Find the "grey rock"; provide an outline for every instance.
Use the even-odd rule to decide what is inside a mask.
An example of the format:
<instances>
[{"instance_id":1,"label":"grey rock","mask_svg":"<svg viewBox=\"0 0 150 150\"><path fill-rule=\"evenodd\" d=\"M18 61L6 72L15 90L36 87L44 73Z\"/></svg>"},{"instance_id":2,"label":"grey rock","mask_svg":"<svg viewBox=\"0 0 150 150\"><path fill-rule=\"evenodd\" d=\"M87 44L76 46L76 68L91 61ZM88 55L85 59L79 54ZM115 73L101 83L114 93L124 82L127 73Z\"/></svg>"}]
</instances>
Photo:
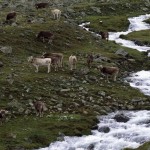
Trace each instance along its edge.
<instances>
[{"instance_id":1,"label":"grey rock","mask_svg":"<svg viewBox=\"0 0 150 150\"><path fill-rule=\"evenodd\" d=\"M98 95L105 96L106 96L106 93L104 91L100 91L99 90Z\"/></svg>"},{"instance_id":2,"label":"grey rock","mask_svg":"<svg viewBox=\"0 0 150 150\"><path fill-rule=\"evenodd\" d=\"M125 122L129 121L130 118L121 113L122 114L116 114L114 118L112 119L114 119L118 122Z\"/></svg>"},{"instance_id":3,"label":"grey rock","mask_svg":"<svg viewBox=\"0 0 150 150\"><path fill-rule=\"evenodd\" d=\"M68 92L72 89L62 89L59 91L64 92Z\"/></svg>"},{"instance_id":4,"label":"grey rock","mask_svg":"<svg viewBox=\"0 0 150 150\"><path fill-rule=\"evenodd\" d=\"M96 7L91 7L92 10L97 13L100 14L101 12L100 8Z\"/></svg>"},{"instance_id":5,"label":"grey rock","mask_svg":"<svg viewBox=\"0 0 150 150\"><path fill-rule=\"evenodd\" d=\"M110 128L106 126L101 126L103 127L99 127L98 130L100 132L108 133L110 130Z\"/></svg>"},{"instance_id":6,"label":"grey rock","mask_svg":"<svg viewBox=\"0 0 150 150\"><path fill-rule=\"evenodd\" d=\"M64 141L65 134L60 132L58 133L59 135L57 138L58 141Z\"/></svg>"},{"instance_id":7,"label":"grey rock","mask_svg":"<svg viewBox=\"0 0 150 150\"><path fill-rule=\"evenodd\" d=\"M77 72L81 75L86 75L91 71L87 68L81 68L79 72Z\"/></svg>"},{"instance_id":8,"label":"grey rock","mask_svg":"<svg viewBox=\"0 0 150 150\"><path fill-rule=\"evenodd\" d=\"M128 52L124 51L126 50L120 49L118 50L117 50L115 54L120 55L125 57L129 55Z\"/></svg>"},{"instance_id":9,"label":"grey rock","mask_svg":"<svg viewBox=\"0 0 150 150\"><path fill-rule=\"evenodd\" d=\"M12 52L12 47L8 46L0 46L0 51L6 54L11 54Z\"/></svg>"},{"instance_id":10,"label":"grey rock","mask_svg":"<svg viewBox=\"0 0 150 150\"><path fill-rule=\"evenodd\" d=\"M94 146L95 148L94 144L90 144L87 148L87 150L94 150Z\"/></svg>"},{"instance_id":11,"label":"grey rock","mask_svg":"<svg viewBox=\"0 0 150 150\"><path fill-rule=\"evenodd\" d=\"M0 67L3 67L4 66L3 62L0 61Z\"/></svg>"}]
</instances>

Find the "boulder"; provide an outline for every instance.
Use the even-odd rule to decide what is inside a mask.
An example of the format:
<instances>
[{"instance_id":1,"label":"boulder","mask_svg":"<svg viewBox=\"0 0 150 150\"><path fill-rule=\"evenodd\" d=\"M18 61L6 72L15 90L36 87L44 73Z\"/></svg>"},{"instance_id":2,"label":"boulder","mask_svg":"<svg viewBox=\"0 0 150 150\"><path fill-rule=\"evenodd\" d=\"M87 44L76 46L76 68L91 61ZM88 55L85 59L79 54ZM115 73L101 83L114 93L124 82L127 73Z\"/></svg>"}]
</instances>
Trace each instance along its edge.
<instances>
[{"instance_id":1,"label":"boulder","mask_svg":"<svg viewBox=\"0 0 150 150\"><path fill-rule=\"evenodd\" d=\"M118 50L117 50L115 54L120 55L124 57L127 57L129 55L128 52L124 51L126 50L120 49Z\"/></svg>"},{"instance_id":2,"label":"boulder","mask_svg":"<svg viewBox=\"0 0 150 150\"><path fill-rule=\"evenodd\" d=\"M121 113L122 114L116 114L114 118L112 119L114 119L118 122L125 122L129 121L130 118Z\"/></svg>"},{"instance_id":3,"label":"boulder","mask_svg":"<svg viewBox=\"0 0 150 150\"><path fill-rule=\"evenodd\" d=\"M0 51L6 54L11 54L12 52L12 47L8 46L0 46Z\"/></svg>"},{"instance_id":4,"label":"boulder","mask_svg":"<svg viewBox=\"0 0 150 150\"><path fill-rule=\"evenodd\" d=\"M94 150L94 146L95 148L94 144L90 144L87 148L87 150Z\"/></svg>"},{"instance_id":5,"label":"boulder","mask_svg":"<svg viewBox=\"0 0 150 150\"><path fill-rule=\"evenodd\" d=\"M101 126L103 127L99 127L98 130L100 132L108 133L110 130L110 128L106 126Z\"/></svg>"}]
</instances>

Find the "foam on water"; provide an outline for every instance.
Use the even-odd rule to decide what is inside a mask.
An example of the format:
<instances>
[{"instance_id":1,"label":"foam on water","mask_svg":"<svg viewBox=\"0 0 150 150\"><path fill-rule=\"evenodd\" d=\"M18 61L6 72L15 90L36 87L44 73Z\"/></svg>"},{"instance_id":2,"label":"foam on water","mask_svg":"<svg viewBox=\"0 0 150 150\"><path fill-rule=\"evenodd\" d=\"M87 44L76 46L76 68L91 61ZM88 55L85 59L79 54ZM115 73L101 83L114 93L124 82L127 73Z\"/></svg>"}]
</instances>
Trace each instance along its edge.
<instances>
[{"instance_id":1,"label":"foam on water","mask_svg":"<svg viewBox=\"0 0 150 150\"><path fill-rule=\"evenodd\" d=\"M129 78L128 76L126 79L130 84L131 87L132 85L132 87L140 89L142 93L143 92L145 95L149 95L150 97L150 71L146 71L142 70L143 71L140 71L136 73L131 74Z\"/></svg>"}]
</instances>

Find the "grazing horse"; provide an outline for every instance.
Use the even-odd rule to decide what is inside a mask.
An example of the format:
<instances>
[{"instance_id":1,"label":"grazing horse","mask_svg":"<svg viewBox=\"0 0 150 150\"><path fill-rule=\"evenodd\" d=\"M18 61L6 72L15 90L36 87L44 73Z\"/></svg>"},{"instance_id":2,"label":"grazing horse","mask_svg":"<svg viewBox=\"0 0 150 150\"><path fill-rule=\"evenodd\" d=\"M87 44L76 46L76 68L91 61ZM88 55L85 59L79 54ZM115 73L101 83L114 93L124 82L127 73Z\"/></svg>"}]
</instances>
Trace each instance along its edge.
<instances>
[{"instance_id":1,"label":"grazing horse","mask_svg":"<svg viewBox=\"0 0 150 150\"><path fill-rule=\"evenodd\" d=\"M94 58L92 54L89 54L87 57L87 65L90 69L91 68Z\"/></svg>"},{"instance_id":2,"label":"grazing horse","mask_svg":"<svg viewBox=\"0 0 150 150\"><path fill-rule=\"evenodd\" d=\"M70 70L76 69L77 57L73 55L72 54L69 58L69 62Z\"/></svg>"},{"instance_id":3,"label":"grazing horse","mask_svg":"<svg viewBox=\"0 0 150 150\"><path fill-rule=\"evenodd\" d=\"M43 39L42 40L44 43L47 38L49 44L50 43L51 43L54 36L51 32L47 31L40 31L37 36L38 41L39 40Z\"/></svg>"},{"instance_id":4,"label":"grazing horse","mask_svg":"<svg viewBox=\"0 0 150 150\"><path fill-rule=\"evenodd\" d=\"M106 78L108 82L108 78L109 74L111 77L112 75L113 81L116 81L116 77L117 77L119 72L119 68L117 67L113 67L105 66L105 67L101 65L99 66L98 67L98 68L101 72L102 73L107 76L106 77Z\"/></svg>"},{"instance_id":5,"label":"grazing horse","mask_svg":"<svg viewBox=\"0 0 150 150\"><path fill-rule=\"evenodd\" d=\"M64 55L61 53L43 53L42 57L47 58L51 58L52 59L52 63L55 67L57 71L58 66L60 68L64 67L63 66L63 59Z\"/></svg>"},{"instance_id":6,"label":"grazing horse","mask_svg":"<svg viewBox=\"0 0 150 150\"><path fill-rule=\"evenodd\" d=\"M35 4L36 9L39 9L48 7L48 3L39 3Z\"/></svg>"},{"instance_id":7,"label":"grazing horse","mask_svg":"<svg viewBox=\"0 0 150 150\"><path fill-rule=\"evenodd\" d=\"M58 9L55 9L51 10L51 12L53 16L54 19L59 20L60 20L61 15L61 11Z\"/></svg>"},{"instance_id":8,"label":"grazing horse","mask_svg":"<svg viewBox=\"0 0 150 150\"><path fill-rule=\"evenodd\" d=\"M16 14L17 16L16 12L13 11L13 12L7 14L5 23L9 23L9 22L13 20L11 19L16 19Z\"/></svg>"},{"instance_id":9,"label":"grazing horse","mask_svg":"<svg viewBox=\"0 0 150 150\"><path fill-rule=\"evenodd\" d=\"M51 60L52 62L51 58L36 58L32 56L28 57L28 62L32 64L32 65L36 67L36 71L34 72L38 72L39 70L39 66L47 66L48 68L48 74L51 70Z\"/></svg>"},{"instance_id":10,"label":"grazing horse","mask_svg":"<svg viewBox=\"0 0 150 150\"><path fill-rule=\"evenodd\" d=\"M109 37L109 33L108 32L104 32L100 31L99 34L101 35L102 39L104 39L108 41Z\"/></svg>"},{"instance_id":11,"label":"grazing horse","mask_svg":"<svg viewBox=\"0 0 150 150\"><path fill-rule=\"evenodd\" d=\"M4 109L0 109L0 124L2 124L6 119L7 114L9 114L9 111L8 111Z\"/></svg>"},{"instance_id":12,"label":"grazing horse","mask_svg":"<svg viewBox=\"0 0 150 150\"><path fill-rule=\"evenodd\" d=\"M36 116L43 117L44 110L45 112L47 109L46 104L42 101L35 101L34 99L33 104L35 108L36 114Z\"/></svg>"}]
</instances>

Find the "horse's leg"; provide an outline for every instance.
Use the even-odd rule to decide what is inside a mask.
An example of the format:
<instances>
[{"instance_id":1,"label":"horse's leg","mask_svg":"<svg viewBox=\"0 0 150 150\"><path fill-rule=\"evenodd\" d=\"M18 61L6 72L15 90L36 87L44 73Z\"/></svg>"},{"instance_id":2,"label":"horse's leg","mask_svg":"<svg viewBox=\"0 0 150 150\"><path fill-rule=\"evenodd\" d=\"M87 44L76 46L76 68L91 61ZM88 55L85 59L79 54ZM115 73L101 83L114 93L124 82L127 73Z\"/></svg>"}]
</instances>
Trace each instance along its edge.
<instances>
[{"instance_id":1,"label":"horse's leg","mask_svg":"<svg viewBox=\"0 0 150 150\"><path fill-rule=\"evenodd\" d=\"M51 64L48 64L48 73L51 72Z\"/></svg>"},{"instance_id":2,"label":"horse's leg","mask_svg":"<svg viewBox=\"0 0 150 150\"><path fill-rule=\"evenodd\" d=\"M38 72L39 69L37 68L40 66L36 65L35 68L36 66L36 71L34 72Z\"/></svg>"}]
</instances>

